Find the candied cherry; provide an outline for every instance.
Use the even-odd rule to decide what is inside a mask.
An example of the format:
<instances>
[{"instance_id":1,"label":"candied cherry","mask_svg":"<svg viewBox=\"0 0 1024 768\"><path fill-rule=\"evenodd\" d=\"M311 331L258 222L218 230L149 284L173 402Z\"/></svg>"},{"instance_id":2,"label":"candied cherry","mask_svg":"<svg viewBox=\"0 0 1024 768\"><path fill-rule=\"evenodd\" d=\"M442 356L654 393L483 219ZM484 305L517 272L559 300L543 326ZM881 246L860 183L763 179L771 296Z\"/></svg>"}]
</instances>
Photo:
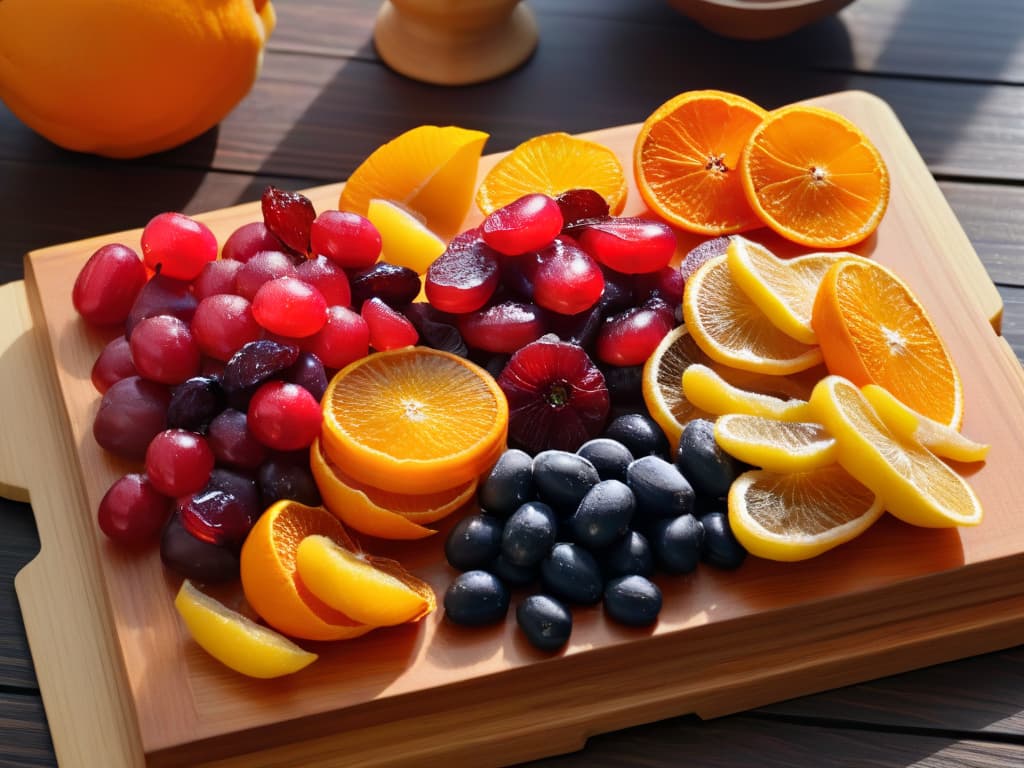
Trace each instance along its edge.
<instances>
[{"instance_id":1,"label":"candied cherry","mask_svg":"<svg viewBox=\"0 0 1024 768\"><path fill-rule=\"evenodd\" d=\"M564 223L560 207L554 199L544 194L534 193L524 196L488 215L482 224L481 231L484 242L499 253L507 255L517 255L540 249L549 244L560 232Z\"/></svg>"},{"instance_id":2,"label":"candied cherry","mask_svg":"<svg viewBox=\"0 0 1024 768\"><path fill-rule=\"evenodd\" d=\"M413 301L420 292L421 284L419 275L410 268L386 262L378 262L369 268L352 273L351 278L351 300L353 309L359 311L365 301L375 297L381 299L390 306L397 309L403 308Z\"/></svg>"},{"instance_id":3,"label":"candied cherry","mask_svg":"<svg viewBox=\"0 0 1024 768\"><path fill-rule=\"evenodd\" d=\"M180 213L169 212L159 214L151 219L144 228L140 238L145 266L167 277L188 281L194 280L207 264L217 259L218 245L216 237L205 224Z\"/></svg>"},{"instance_id":4,"label":"candied cherry","mask_svg":"<svg viewBox=\"0 0 1024 768\"><path fill-rule=\"evenodd\" d=\"M150 380L165 384L178 384L197 374L200 367L200 349L188 325L178 318L166 315L160 315L143 319L133 331L130 341L132 357L139 374Z\"/></svg>"},{"instance_id":5,"label":"candied cherry","mask_svg":"<svg viewBox=\"0 0 1024 768\"><path fill-rule=\"evenodd\" d=\"M104 245L92 254L76 277L72 292L72 304L85 321L94 325L106 325L123 323L127 318L136 299L147 280L145 267L136 252L127 246L115 243Z\"/></svg>"},{"instance_id":6,"label":"candied cherry","mask_svg":"<svg viewBox=\"0 0 1024 768\"><path fill-rule=\"evenodd\" d=\"M127 377L137 375L137 371L133 362L129 342L122 336L117 336L106 345L94 363L91 372L91 381L99 393L103 394L116 382Z\"/></svg>"},{"instance_id":7,"label":"candied cherry","mask_svg":"<svg viewBox=\"0 0 1024 768\"><path fill-rule=\"evenodd\" d=\"M131 473L123 476L113 483L100 501L97 515L99 527L107 537L122 545L132 547L143 546L157 541L171 511L171 500L156 490L145 474Z\"/></svg>"},{"instance_id":8,"label":"candied cherry","mask_svg":"<svg viewBox=\"0 0 1024 768\"><path fill-rule=\"evenodd\" d=\"M489 352L510 354L543 335L546 329L542 312L536 305L510 301L506 301L459 317L458 328L466 344L474 348Z\"/></svg>"},{"instance_id":9,"label":"candied cherry","mask_svg":"<svg viewBox=\"0 0 1024 768\"><path fill-rule=\"evenodd\" d=\"M218 378L210 376L194 376L173 389L167 412L167 423L169 427L184 429L199 433L205 432L212 419L223 410L225 397Z\"/></svg>"},{"instance_id":10,"label":"candied cherry","mask_svg":"<svg viewBox=\"0 0 1024 768\"><path fill-rule=\"evenodd\" d=\"M236 275L234 292L248 300L252 301L261 286L269 281L282 277L297 277L297 267L289 255L280 251L267 251L256 254L246 262Z\"/></svg>"},{"instance_id":11,"label":"candied cherry","mask_svg":"<svg viewBox=\"0 0 1024 768\"><path fill-rule=\"evenodd\" d=\"M225 391L230 394L254 387L291 366L297 360L300 349L296 346L268 339L261 339L244 345L228 361L225 367L222 382Z\"/></svg>"},{"instance_id":12,"label":"candied cherry","mask_svg":"<svg viewBox=\"0 0 1024 768\"><path fill-rule=\"evenodd\" d=\"M284 246L280 239L269 230L263 221L258 221L245 224L236 229L225 241L222 248L222 260L228 260L246 263L255 254L262 251L280 251Z\"/></svg>"},{"instance_id":13,"label":"candied cherry","mask_svg":"<svg viewBox=\"0 0 1024 768\"><path fill-rule=\"evenodd\" d=\"M293 338L300 338L313 335L324 326L327 316L327 303L318 289L293 277L282 277L266 282L257 292L252 303L252 313L258 323L270 332Z\"/></svg>"},{"instance_id":14,"label":"candied cherry","mask_svg":"<svg viewBox=\"0 0 1024 768\"><path fill-rule=\"evenodd\" d=\"M307 389L296 384L282 381L270 381L260 386L250 401L247 416L248 429L261 443L274 450L289 451L307 448L320 433L321 423L321 410L318 402Z\"/></svg>"},{"instance_id":15,"label":"candied cherry","mask_svg":"<svg viewBox=\"0 0 1024 768\"><path fill-rule=\"evenodd\" d=\"M604 276L599 266L590 255L564 236L555 240L552 244L538 252L536 270L533 276L534 291L533 296L535 303L549 310L569 315L573 315L593 307L601 297L605 284Z\"/></svg>"},{"instance_id":16,"label":"candied cherry","mask_svg":"<svg viewBox=\"0 0 1024 768\"><path fill-rule=\"evenodd\" d=\"M140 290L125 322L125 337L129 340L136 325L146 318L159 315L170 315L189 323L192 319L199 300L190 291L190 283L155 274Z\"/></svg>"},{"instance_id":17,"label":"candied cherry","mask_svg":"<svg viewBox=\"0 0 1024 768\"><path fill-rule=\"evenodd\" d=\"M237 552L231 549L200 540L186 530L179 514L175 511L170 517L160 539L160 552L161 562L170 570L180 576L208 584L229 582L239 578L239 560Z\"/></svg>"},{"instance_id":18,"label":"candied cherry","mask_svg":"<svg viewBox=\"0 0 1024 768\"><path fill-rule=\"evenodd\" d=\"M312 223L310 231L311 246L313 253L325 256L344 268L359 269L367 268L374 264L380 256L382 248L381 236L375 225L363 216L351 212L335 211L324 211L318 215Z\"/></svg>"},{"instance_id":19,"label":"candied cherry","mask_svg":"<svg viewBox=\"0 0 1024 768\"><path fill-rule=\"evenodd\" d=\"M152 438L167 427L166 415L171 395L166 386L135 376L130 376L112 384L102 398L93 423L93 434L98 444L107 451L124 458L142 459Z\"/></svg>"},{"instance_id":20,"label":"candied cherry","mask_svg":"<svg viewBox=\"0 0 1024 768\"><path fill-rule=\"evenodd\" d=\"M145 464L146 473L155 490L167 496L175 497L196 492L205 486L215 465L214 456L207 442L202 436L184 429L168 429L156 435L150 443L146 451Z\"/></svg>"},{"instance_id":21,"label":"candied cherry","mask_svg":"<svg viewBox=\"0 0 1024 768\"><path fill-rule=\"evenodd\" d=\"M282 374L285 380L303 387L309 391L317 401L320 401L327 387L328 383L324 366L318 356L308 351L302 351L293 365Z\"/></svg>"},{"instance_id":22,"label":"candied cherry","mask_svg":"<svg viewBox=\"0 0 1024 768\"><path fill-rule=\"evenodd\" d=\"M220 259L208 263L192 283L192 293L199 302L212 295L234 293L234 288L238 271L242 268L243 262L225 259Z\"/></svg>"},{"instance_id":23,"label":"candied cherry","mask_svg":"<svg viewBox=\"0 0 1024 768\"><path fill-rule=\"evenodd\" d=\"M338 305L349 306L352 300L350 282L343 268L323 255L319 255L302 262L296 268L296 277L303 282L315 287L323 296L328 306Z\"/></svg>"},{"instance_id":24,"label":"candied cherry","mask_svg":"<svg viewBox=\"0 0 1024 768\"><path fill-rule=\"evenodd\" d=\"M426 272L425 289L427 300L439 310L454 313L461 313L474 311L484 306L494 293L500 281L500 255L480 238L479 230L471 230L455 237L449 244L444 253L433 262Z\"/></svg>"},{"instance_id":25,"label":"candied cherry","mask_svg":"<svg viewBox=\"0 0 1024 768\"><path fill-rule=\"evenodd\" d=\"M601 221L587 224L574 232L582 247L600 263L625 274L635 274L653 272L667 266L675 252L676 238L672 228L661 222L635 217L610 217Z\"/></svg>"},{"instance_id":26,"label":"candied cherry","mask_svg":"<svg viewBox=\"0 0 1024 768\"><path fill-rule=\"evenodd\" d=\"M368 328L370 345L377 351L383 351L413 345L418 341L418 333L412 323L403 315L378 298L372 298L364 303L360 313Z\"/></svg>"},{"instance_id":27,"label":"candied cherry","mask_svg":"<svg viewBox=\"0 0 1024 768\"><path fill-rule=\"evenodd\" d=\"M206 437L217 462L226 466L249 470L257 469L268 456L267 448L253 436L248 427L246 413L227 407L210 422Z\"/></svg>"},{"instance_id":28,"label":"candied cherry","mask_svg":"<svg viewBox=\"0 0 1024 768\"><path fill-rule=\"evenodd\" d=\"M255 490L250 499L207 485L203 489L178 499L175 510L185 530L201 541L225 547L239 547L259 516L260 509L255 503Z\"/></svg>"},{"instance_id":29,"label":"candied cherry","mask_svg":"<svg viewBox=\"0 0 1024 768\"><path fill-rule=\"evenodd\" d=\"M651 354L662 339L675 325L674 315L670 307L659 299L651 299L639 307L632 308L606 319L599 332L596 344L596 354L601 361L620 366L630 366L643 364Z\"/></svg>"},{"instance_id":30,"label":"candied cherry","mask_svg":"<svg viewBox=\"0 0 1024 768\"><path fill-rule=\"evenodd\" d=\"M368 325L361 315L344 306L333 306L328 308L326 322L323 328L314 335L303 340L303 347L319 358L323 365L328 368L339 369L368 354L370 337Z\"/></svg>"},{"instance_id":31,"label":"candied cherry","mask_svg":"<svg viewBox=\"0 0 1024 768\"><path fill-rule=\"evenodd\" d=\"M267 228L289 248L299 254L306 255L310 248L310 232L312 223L316 216L315 210L311 201L301 193L282 190L271 185L266 187L261 198L261 206L264 222Z\"/></svg>"},{"instance_id":32,"label":"candied cherry","mask_svg":"<svg viewBox=\"0 0 1024 768\"><path fill-rule=\"evenodd\" d=\"M259 339L262 334L262 329L253 314L250 302L241 296L230 294L219 294L202 299L197 308L191 324L191 329L200 350L203 354L221 361L226 361L245 344Z\"/></svg>"},{"instance_id":33,"label":"candied cherry","mask_svg":"<svg viewBox=\"0 0 1024 768\"><path fill-rule=\"evenodd\" d=\"M576 226L584 222L609 216L609 207L605 198L593 189L571 189L560 194L556 199L564 220L564 230L570 231Z\"/></svg>"}]
</instances>

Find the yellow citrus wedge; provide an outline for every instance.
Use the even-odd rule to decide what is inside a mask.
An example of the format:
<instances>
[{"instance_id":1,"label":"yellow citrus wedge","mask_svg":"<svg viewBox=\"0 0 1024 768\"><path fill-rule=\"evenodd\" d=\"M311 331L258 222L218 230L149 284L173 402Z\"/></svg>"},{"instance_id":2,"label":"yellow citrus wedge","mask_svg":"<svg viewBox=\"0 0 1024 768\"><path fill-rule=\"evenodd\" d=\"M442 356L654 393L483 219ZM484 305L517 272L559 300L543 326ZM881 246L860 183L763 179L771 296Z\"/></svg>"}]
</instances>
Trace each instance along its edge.
<instances>
[{"instance_id":1,"label":"yellow citrus wedge","mask_svg":"<svg viewBox=\"0 0 1024 768\"><path fill-rule=\"evenodd\" d=\"M339 201L339 209L366 216L371 199L395 200L423 216L429 229L442 237L450 237L459 230L472 202L478 166L483 147L489 137L488 133L451 126L422 125L405 132L375 150L355 169L344 186Z\"/></svg>"},{"instance_id":2,"label":"yellow citrus wedge","mask_svg":"<svg viewBox=\"0 0 1024 768\"><path fill-rule=\"evenodd\" d=\"M805 472L835 463L837 452L836 442L821 425L813 422L790 422L769 418L744 414L726 414L717 419L715 425L715 439L721 448L740 461L774 472Z\"/></svg>"},{"instance_id":3,"label":"yellow citrus wedge","mask_svg":"<svg viewBox=\"0 0 1024 768\"><path fill-rule=\"evenodd\" d=\"M436 606L435 596L430 586L410 574L396 561L355 552L340 546L328 537L313 534L303 539L297 548L296 561L299 576L313 594L329 606L365 624L372 626L391 626L419 619L431 612Z\"/></svg>"},{"instance_id":4,"label":"yellow citrus wedge","mask_svg":"<svg viewBox=\"0 0 1024 768\"><path fill-rule=\"evenodd\" d=\"M746 472L734 481L728 495L729 522L735 536L748 552L763 558L781 561L797 561L814 557L855 538L869 528L883 513L883 505L874 493L856 480L840 466L834 464L805 472L778 473L761 470Z\"/></svg>"},{"instance_id":5,"label":"yellow citrus wedge","mask_svg":"<svg viewBox=\"0 0 1024 768\"><path fill-rule=\"evenodd\" d=\"M844 258L863 258L854 254L842 252L814 253L789 259L782 259L763 246L740 236L733 236L727 249L727 259L731 275L744 293L768 318L775 327L797 341L810 345L818 343L811 322L813 307L818 288L824 275L833 264Z\"/></svg>"},{"instance_id":6,"label":"yellow citrus wedge","mask_svg":"<svg viewBox=\"0 0 1024 768\"><path fill-rule=\"evenodd\" d=\"M216 659L230 668L247 676L259 678L272 678L294 673L306 667L318 658L316 654L306 651L282 635L251 620L247 617L229 609L220 602L198 590L186 579L182 584L174 601L175 607L195 642Z\"/></svg>"},{"instance_id":7,"label":"yellow citrus wedge","mask_svg":"<svg viewBox=\"0 0 1024 768\"><path fill-rule=\"evenodd\" d=\"M882 498L888 511L905 522L924 527L948 527L956 525L975 525L981 522L983 511L979 501L968 483L958 474L915 440L899 437L884 424L859 389L848 380L834 374L820 381L812 393L810 404L816 420L821 422L837 441L838 463Z\"/></svg>"},{"instance_id":8,"label":"yellow citrus wedge","mask_svg":"<svg viewBox=\"0 0 1024 768\"><path fill-rule=\"evenodd\" d=\"M900 437L917 441L938 456L960 462L977 462L985 460L990 446L970 439L951 427L922 415L911 409L887 390L879 385L869 384L860 389L886 426Z\"/></svg>"},{"instance_id":9,"label":"yellow citrus wedge","mask_svg":"<svg viewBox=\"0 0 1024 768\"><path fill-rule=\"evenodd\" d=\"M446 250L446 243L429 229L419 216L402 205L393 201L374 198L369 201L366 217L374 224L380 233L382 241L381 261L409 268L419 273L425 272L432 262Z\"/></svg>"},{"instance_id":10,"label":"yellow citrus wedge","mask_svg":"<svg viewBox=\"0 0 1024 768\"><path fill-rule=\"evenodd\" d=\"M683 302L684 322L690 333L703 351L715 361L741 370L778 375L792 374L822 363L822 354L818 347L799 342L777 328L763 311L746 295L732 277L727 254L712 259L701 265L685 284Z\"/></svg>"},{"instance_id":11,"label":"yellow citrus wedge","mask_svg":"<svg viewBox=\"0 0 1024 768\"><path fill-rule=\"evenodd\" d=\"M685 423L692 419L707 417L706 413L694 407L684 396L681 381L682 374L690 365L698 363L709 365L713 362L707 357L688 333L685 326L680 325L664 337L645 363L642 376L642 394L650 415L666 434L674 452L679 442Z\"/></svg>"},{"instance_id":12,"label":"yellow citrus wedge","mask_svg":"<svg viewBox=\"0 0 1024 768\"><path fill-rule=\"evenodd\" d=\"M682 386L684 397L695 407L717 416L735 413L776 419L786 421L810 421L811 411L808 402L800 399L785 399L739 388L731 384L710 367L700 364L692 364L682 374Z\"/></svg>"}]
</instances>

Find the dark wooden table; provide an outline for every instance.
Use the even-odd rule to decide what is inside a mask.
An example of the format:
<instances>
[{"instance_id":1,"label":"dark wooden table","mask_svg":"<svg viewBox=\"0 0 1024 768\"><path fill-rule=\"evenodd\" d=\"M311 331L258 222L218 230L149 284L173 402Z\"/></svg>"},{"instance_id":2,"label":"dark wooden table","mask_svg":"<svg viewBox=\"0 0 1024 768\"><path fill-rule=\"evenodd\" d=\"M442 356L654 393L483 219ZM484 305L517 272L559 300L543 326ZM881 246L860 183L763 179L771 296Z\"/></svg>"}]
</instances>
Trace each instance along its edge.
<instances>
[{"instance_id":1,"label":"dark wooden table","mask_svg":"<svg viewBox=\"0 0 1024 768\"><path fill-rule=\"evenodd\" d=\"M532 135L557 130L576 132L641 121L664 100L685 89L710 87L737 91L769 108L832 91L864 88L888 101L902 120L966 230L1005 302L1003 331L1020 358L1024 357L1024 4L1017 0L860 0L838 15L783 39L760 43L731 41L712 36L658 0L529 0L540 24L541 47L522 69L493 83L450 89L423 85L396 75L380 62L370 41L378 0L275 0L280 23L268 46L262 75L247 99L216 129L176 150L130 162L110 161L61 151L33 134L0 104L0 284L23 276L22 255L30 249L142 225L160 210L198 212L256 199L267 182L293 189L342 180L381 142L419 123L456 124L490 132L487 152L507 149ZM583 752L542 762L546 765L727 766L1024 766L1024 650L1022 646L705 722L687 716L593 738ZM55 758L13 587L13 576L40 548L30 506L0 499L0 766L55 765Z\"/></svg>"}]
</instances>

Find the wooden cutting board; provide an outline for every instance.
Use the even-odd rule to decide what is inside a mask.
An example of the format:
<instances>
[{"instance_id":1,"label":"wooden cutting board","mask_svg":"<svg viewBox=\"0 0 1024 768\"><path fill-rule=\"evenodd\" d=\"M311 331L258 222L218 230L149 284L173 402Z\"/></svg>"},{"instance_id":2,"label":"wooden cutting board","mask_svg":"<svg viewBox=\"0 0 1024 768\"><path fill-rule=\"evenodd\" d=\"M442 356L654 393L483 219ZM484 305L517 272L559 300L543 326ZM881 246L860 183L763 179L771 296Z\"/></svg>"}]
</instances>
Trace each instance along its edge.
<instances>
[{"instance_id":1,"label":"wooden cutting board","mask_svg":"<svg viewBox=\"0 0 1024 768\"><path fill-rule=\"evenodd\" d=\"M1024 462L1024 377L1010 347L996 335L1002 304L960 226L893 112L874 96L850 91L815 100L852 118L877 143L893 174L892 204L876 235L860 249L903 275L934 317L963 376L966 398L965 434L993 445L987 464L962 468L985 506L985 523L970 530L917 530L886 516L860 539L809 562L785 565L750 558L736 573L704 566L688 577L660 577L666 604L655 629L626 629L605 620L599 608L576 609L572 643L554 657L534 651L516 631L513 613L501 627L469 631L444 621L442 609L418 625L377 631L355 641L305 645L322 656L311 668L277 681L250 680L219 666L188 639L171 605L178 580L163 569L155 552L128 555L107 544L95 523L94 511L107 487L127 467L98 450L90 432L99 399L89 381L90 368L106 337L85 327L70 308L70 289L80 266L99 245L117 240L138 247L139 229L48 248L26 256L26 281L0 287L0 491L31 498L42 542L41 554L18 575L16 584L58 758L63 765L359 766L500 765L579 748L589 735L688 712L710 717L896 672L1017 644L1024 635L1024 529L1019 524L1015 476ZM367 551L400 558L442 593L453 575L442 559L445 527L426 542L391 544L363 539ZM201 215L222 240L238 225L260 218L258 202ZM588 134L618 151L627 169L637 124ZM340 184L308 191L319 211L336 206ZM750 235L784 252L795 252L760 231ZM644 211L634 186L626 213ZM481 175L497 160L491 155L481 164Z\"/></svg>"}]
</instances>

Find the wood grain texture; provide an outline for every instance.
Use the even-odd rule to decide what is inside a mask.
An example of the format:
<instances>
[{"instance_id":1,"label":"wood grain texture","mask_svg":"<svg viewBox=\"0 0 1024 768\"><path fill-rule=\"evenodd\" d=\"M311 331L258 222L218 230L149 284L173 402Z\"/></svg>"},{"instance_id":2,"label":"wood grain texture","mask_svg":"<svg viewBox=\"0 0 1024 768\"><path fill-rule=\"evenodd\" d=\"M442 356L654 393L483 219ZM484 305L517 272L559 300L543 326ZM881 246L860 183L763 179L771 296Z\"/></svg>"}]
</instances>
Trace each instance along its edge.
<instances>
[{"instance_id":1,"label":"wood grain texture","mask_svg":"<svg viewBox=\"0 0 1024 768\"><path fill-rule=\"evenodd\" d=\"M36 688L36 679L19 606L13 589L0 589L0 688L13 687ZM0 585L13 585L15 574L39 551L39 541L31 511L28 505L9 501L0 497ZM2 466L10 466L9 462L4 462Z\"/></svg>"},{"instance_id":2,"label":"wood grain texture","mask_svg":"<svg viewBox=\"0 0 1024 768\"><path fill-rule=\"evenodd\" d=\"M57 765L52 743L49 737L44 709L40 697L32 694L14 695L7 693L0 693L0 766L16 766L20 767L51 766Z\"/></svg>"}]
</instances>

